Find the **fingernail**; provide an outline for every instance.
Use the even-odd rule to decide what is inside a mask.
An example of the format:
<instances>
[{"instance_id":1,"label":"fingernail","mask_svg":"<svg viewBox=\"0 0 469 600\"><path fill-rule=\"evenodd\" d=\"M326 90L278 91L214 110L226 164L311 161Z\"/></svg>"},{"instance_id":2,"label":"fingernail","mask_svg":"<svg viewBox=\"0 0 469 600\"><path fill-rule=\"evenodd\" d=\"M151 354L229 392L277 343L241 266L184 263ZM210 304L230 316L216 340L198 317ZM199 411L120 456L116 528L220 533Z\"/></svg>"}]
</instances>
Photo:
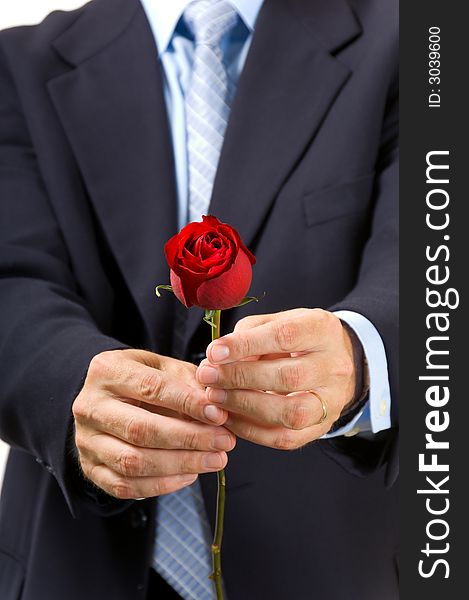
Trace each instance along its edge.
<instances>
[{"instance_id":1,"label":"fingernail","mask_svg":"<svg viewBox=\"0 0 469 600\"><path fill-rule=\"evenodd\" d=\"M200 368L198 374L200 383L209 384L216 383L218 377L218 373L217 369L211 366L206 365Z\"/></svg>"},{"instance_id":2,"label":"fingernail","mask_svg":"<svg viewBox=\"0 0 469 600\"><path fill-rule=\"evenodd\" d=\"M221 389L215 388L210 388L208 393L208 397L211 402L222 403L224 403L226 399L227 395L226 391Z\"/></svg>"},{"instance_id":3,"label":"fingernail","mask_svg":"<svg viewBox=\"0 0 469 600\"><path fill-rule=\"evenodd\" d=\"M225 360L229 357L230 352L228 347L222 344L214 344L210 349L210 357L213 361L217 362Z\"/></svg>"},{"instance_id":4,"label":"fingernail","mask_svg":"<svg viewBox=\"0 0 469 600\"><path fill-rule=\"evenodd\" d=\"M224 415L224 412L219 408L215 406L211 405L208 405L203 408L204 415L207 419L211 421L216 423L220 422Z\"/></svg>"},{"instance_id":5,"label":"fingernail","mask_svg":"<svg viewBox=\"0 0 469 600\"><path fill-rule=\"evenodd\" d=\"M202 464L204 468L209 469L219 470L223 467L223 462L221 456L215 453L211 453L204 456L202 460Z\"/></svg>"},{"instance_id":6,"label":"fingernail","mask_svg":"<svg viewBox=\"0 0 469 600\"><path fill-rule=\"evenodd\" d=\"M228 451L233 448L233 440L229 435L223 434L222 435L218 435L214 437L213 444L213 448L219 450Z\"/></svg>"}]
</instances>

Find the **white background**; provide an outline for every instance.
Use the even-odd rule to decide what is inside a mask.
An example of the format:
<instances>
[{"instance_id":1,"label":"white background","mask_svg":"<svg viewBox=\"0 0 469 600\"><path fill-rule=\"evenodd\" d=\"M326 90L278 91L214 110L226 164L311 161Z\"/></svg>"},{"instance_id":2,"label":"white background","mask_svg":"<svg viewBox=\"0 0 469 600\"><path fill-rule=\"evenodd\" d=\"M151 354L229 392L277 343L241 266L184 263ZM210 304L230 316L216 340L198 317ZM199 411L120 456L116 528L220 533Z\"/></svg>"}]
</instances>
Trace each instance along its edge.
<instances>
[{"instance_id":1,"label":"white background","mask_svg":"<svg viewBox=\"0 0 469 600\"><path fill-rule=\"evenodd\" d=\"M12 26L38 23L50 12L57 9L70 10L77 8L85 4L85 0L0 0L0 30ZM4 443L0 441L0 487L1 485L8 448Z\"/></svg>"}]
</instances>

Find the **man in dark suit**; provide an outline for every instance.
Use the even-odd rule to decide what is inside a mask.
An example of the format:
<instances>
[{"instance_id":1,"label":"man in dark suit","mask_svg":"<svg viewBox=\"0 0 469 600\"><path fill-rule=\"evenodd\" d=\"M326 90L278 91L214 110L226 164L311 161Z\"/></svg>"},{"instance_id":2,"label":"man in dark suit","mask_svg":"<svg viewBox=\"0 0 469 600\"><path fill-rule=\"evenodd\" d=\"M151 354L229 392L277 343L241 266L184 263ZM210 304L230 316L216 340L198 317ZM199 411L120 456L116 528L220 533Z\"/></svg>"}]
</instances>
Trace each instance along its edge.
<instances>
[{"instance_id":1,"label":"man in dark suit","mask_svg":"<svg viewBox=\"0 0 469 600\"><path fill-rule=\"evenodd\" d=\"M213 526L216 479L214 473L229 462L223 568L228 600L270 599L391 600L398 597L396 508L397 332L397 11L394 0L307 0L160 2L132 0L95 0L76 12L51 14L39 27L11 29L0 34L0 309L1 346L0 436L12 446L0 506L0 597L5 600L212 598L200 575L206 566L190 567L170 545L177 541L171 501L197 505L197 517L179 524L187 546L201 542L207 517ZM224 312L222 330L235 332L208 346L209 331L196 308L185 319L170 294L155 302L154 285L169 282L162 246L189 218L207 211L236 227L257 258L251 293L268 292L259 304Z\"/></svg>"}]
</instances>

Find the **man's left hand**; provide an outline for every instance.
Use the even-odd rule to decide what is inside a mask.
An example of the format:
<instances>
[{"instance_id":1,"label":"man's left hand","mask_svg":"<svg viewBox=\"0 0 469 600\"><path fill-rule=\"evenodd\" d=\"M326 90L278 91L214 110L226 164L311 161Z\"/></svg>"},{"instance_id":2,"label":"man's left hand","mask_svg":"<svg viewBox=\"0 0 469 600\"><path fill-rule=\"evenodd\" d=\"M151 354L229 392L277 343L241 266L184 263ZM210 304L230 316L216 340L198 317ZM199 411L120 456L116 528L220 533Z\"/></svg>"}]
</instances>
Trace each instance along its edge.
<instances>
[{"instance_id":1,"label":"man's left hand","mask_svg":"<svg viewBox=\"0 0 469 600\"><path fill-rule=\"evenodd\" d=\"M207 387L208 402L220 405L231 414L224 426L238 436L255 443L279 449L296 449L319 438L328 432L345 407L353 401L355 390L355 370L352 341L346 329L334 314L320 309L305 309L301 308L274 314L249 316L239 321L233 332L211 343L207 349L207 357L197 369L197 380Z\"/></svg>"}]
</instances>

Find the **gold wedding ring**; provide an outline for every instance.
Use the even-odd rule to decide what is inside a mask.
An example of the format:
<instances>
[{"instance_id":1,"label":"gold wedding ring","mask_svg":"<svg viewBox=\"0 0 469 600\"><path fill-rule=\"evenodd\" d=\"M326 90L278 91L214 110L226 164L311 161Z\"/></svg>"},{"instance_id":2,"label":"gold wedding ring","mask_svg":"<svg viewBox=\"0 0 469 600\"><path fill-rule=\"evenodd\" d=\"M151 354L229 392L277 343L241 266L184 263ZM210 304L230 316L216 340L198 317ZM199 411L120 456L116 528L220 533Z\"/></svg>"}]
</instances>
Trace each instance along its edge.
<instances>
[{"instance_id":1,"label":"gold wedding ring","mask_svg":"<svg viewBox=\"0 0 469 600\"><path fill-rule=\"evenodd\" d=\"M323 410L321 417L317 423L314 425L319 425L323 423L327 418L328 414L327 405L325 401L315 392L311 390L307 390L307 392L311 394L321 402L322 408L322 412Z\"/></svg>"}]
</instances>

